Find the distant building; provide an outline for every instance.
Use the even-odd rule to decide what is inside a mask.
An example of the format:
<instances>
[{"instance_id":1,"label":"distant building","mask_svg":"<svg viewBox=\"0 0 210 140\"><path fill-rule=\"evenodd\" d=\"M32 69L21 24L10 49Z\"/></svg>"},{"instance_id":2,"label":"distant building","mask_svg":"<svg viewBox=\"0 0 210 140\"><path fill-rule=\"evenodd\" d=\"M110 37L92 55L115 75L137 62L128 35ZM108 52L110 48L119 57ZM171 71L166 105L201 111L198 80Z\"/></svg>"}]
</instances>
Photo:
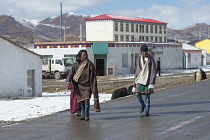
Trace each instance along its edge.
<instances>
[{"instance_id":1,"label":"distant building","mask_svg":"<svg viewBox=\"0 0 210 140\"><path fill-rule=\"evenodd\" d=\"M141 55L140 50L141 45L146 44L148 45L150 54L154 57L155 61L159 57L161 57L161 65L162 63L161 69L169 69L182 68L182 48L181 44L158 43L146 42L121 42L109 41L111 42L103 41L83 41L81 42L51 42L35 43L33 51L43 56L44 59L48 59L50 57L71 57L74 61L79 50L83 49L87 50L89 59L95 64L97 76L120 75L134 74L134 72L137 58Z\"/></svg>"},{"instance_id":2,"label":"distant building","mask_svg":"<svg viewBox=\"0 0 210 140\"><path fill-rule=\"evenodd\" d=\"M0 87L0 98L8 98L29 97L33 97L42 96L42 63L41 56L20 46L9 40L5 38L0 36L0 80L1 78Z\"/></svg>"},{"instance_id":3,"label":"distant building","mask_svg":"<svg viewBox=\"0 0 210 140\"><path fill-rule=\"evenodd\" d=\"M167 42L167 32L166 34L167 23L151 19L138 18L130 17L117 16L113 15L109 15L103 14L105 15L102 15L85 19L86 21L86 40L89 41L117 41L130 42L128 41L135 42L153 42L160 43Z\"/></svg>"},{"instance_id":4,"label":"distant building","mask_svg":"<svg viewBox=\"0 0 210 140\"><path fill-rule=\"evenodd\" d=\"M203 50L203 56L206 61L206 64L209 65L210 63L210 38L206 38L208 39L205 39L196 43L195 42L195 47L199 48Z\"/></svg>"},{"instance_id":5,"label":"distant building","mask_svg":"<svg viewBox=\"0 0 210 140\"><path fill-rule=\"evenodd\" d=\"M205 65L202 58L202 50L193 46L192 46L188 44L183 43L182 45L183 53L183 68L190 68L197 67L203 65Z\"/></svg>"}]
</instances>

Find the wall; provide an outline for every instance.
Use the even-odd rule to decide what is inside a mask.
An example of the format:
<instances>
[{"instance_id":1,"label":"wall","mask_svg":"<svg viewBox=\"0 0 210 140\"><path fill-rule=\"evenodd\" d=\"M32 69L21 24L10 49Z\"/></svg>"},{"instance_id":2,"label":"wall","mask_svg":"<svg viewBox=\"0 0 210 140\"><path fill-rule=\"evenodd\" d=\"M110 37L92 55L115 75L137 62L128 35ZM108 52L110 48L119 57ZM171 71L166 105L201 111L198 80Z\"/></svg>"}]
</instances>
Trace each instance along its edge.
<instances>
[{"instance_id":1,"label":"wall","mask_svg":"<svg viewBox=\"0 0 210 140\"><path fill-rule=\"evenodd\" d=\"M107 56L107 68L113 68L114 70L114 74L117 75L125 75L133 73L131 71L131 54L139 53L140 56L140 48L136 47L112 47L110 48L109 49L109 54ZM128 67L123 67L122 64L122 54L123 54L126 53L128 54ZM135 62L134 60L134 64L135 66Z\"/></svg>"},{"instance_id":2,"label":"wall","mask_svg":"<svg viewBox=\"0 0 210 140\"><path fill-rule=\"evenodd\" d=\"M206 40L203 40L199 42L195 43L195 47L202 49L207 50L207 53L210 54L210 40L208 39L204 39Z\"/></svg>"},{"instance_id":3,"label":"wall","mask_svg":"<svg viewBox=\"0 0 210 140\"><path fill-rule=\"evenodd\" d=\"M0 80L1 78L0 87L0 98L21 97L27 97L27 70L34 70L34 95L37 96L42 96L42 73L41 68L42 62L40 58L40 56L36 55L17 46L8 41L7 41L2 38L0 38L0 60L1 58L0 65L1 69L0 70Z\"/></svg>"},{"instance_id":4,"label":"wall","mask_svg":"<svg viewBox=\"0 0 210 140\"><path fill-rule=\"evenodd\" d=\"M96 21L87 21L86 24L86 41L113 41L114 37L113 36L113 23L114 25L113 21L102 21L104 22Z\"/></svg>"},{"instance_id":5,"label":"wall","mask_svg":"<svg viewBox=\"0 0 210 140\"><path fill-rule=\"evenodd\" d=\"M186 51L185 52L186 57L186 61L187 65L186 63L187 68L189 68L201 66L201 57L202 53L200 52L192 52L194 53ZM191 59L190 61L188 58L189 54L191 56L190 60Z\"/></svg>"},{"instance_id":6,"label":"wall","mask_svg":"<svg viewBox=\"0 0 210 140\"><path fill-rule=\"evenodd\" d=\"M161 60L161 68L162 70L167 69L175 69L182 68L182 48L180 44L179 48L177 44L177 47L172 47L173 45L168 46L170 47L164 47L163 49L163 53L161 54L155 54L154 57L156 63L157 60L159 56Z\"/></svg>"}]
</instances>

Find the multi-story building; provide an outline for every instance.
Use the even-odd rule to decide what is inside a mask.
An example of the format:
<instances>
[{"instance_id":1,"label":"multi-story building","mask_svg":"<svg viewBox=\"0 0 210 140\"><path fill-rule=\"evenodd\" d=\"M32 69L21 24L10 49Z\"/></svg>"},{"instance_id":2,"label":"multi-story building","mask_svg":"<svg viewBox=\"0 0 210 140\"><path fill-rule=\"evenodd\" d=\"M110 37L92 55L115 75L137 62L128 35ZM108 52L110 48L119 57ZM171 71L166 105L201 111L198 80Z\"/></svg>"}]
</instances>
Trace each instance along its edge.
<instances>
[{"instance_id":1,"label":"multi-story building","mask_svg":"<svg viewBox=\"0 0 210 140\"><path fill-rule=\"evenodd\" d=\"M151 19L138 18L126 17L110 15L103 14L105 15L100 15L95 17L87 18L86 21L86 40L89 41L113 41L134 42L142 42L140 41L149 42L153 42L160 43L167 42L167 32L166 34L167 23Z\"/></svg>"}]
</instances>

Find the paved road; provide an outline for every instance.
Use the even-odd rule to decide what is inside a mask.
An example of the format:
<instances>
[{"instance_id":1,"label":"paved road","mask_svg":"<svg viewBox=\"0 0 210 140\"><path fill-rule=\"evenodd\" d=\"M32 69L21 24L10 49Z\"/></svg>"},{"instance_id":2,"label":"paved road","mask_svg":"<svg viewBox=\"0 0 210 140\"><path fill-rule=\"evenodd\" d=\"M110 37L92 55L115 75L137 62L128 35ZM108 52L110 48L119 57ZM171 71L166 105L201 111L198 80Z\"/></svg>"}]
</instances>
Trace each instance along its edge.
<instances>
[{"instance_id":1,"label":"paved road","mask_svg":"<svg viewBox=\"0 0 210 140\"><path fill-rule=\"evenodd\" d=\"M210 80L200 82L192 83L172 88L158 91L153 95L151 97L152 106L150 111L151 115L147 117L143 114L139 114L139 106L136 97L132 95L128 97L119 99L101 104L102 111L99 113L92 112L93 108L91 106L91 114L89 122L84 121L80 121L78 117L70 115L68 110L57 114L33 120L25 121L9 126L0 127L0 140L101 140L105 139L110 140L114 140L118 139L125 140L167 140L210 140L210 120L209 122L210 114Z\"/></svg>"}]
</instances>

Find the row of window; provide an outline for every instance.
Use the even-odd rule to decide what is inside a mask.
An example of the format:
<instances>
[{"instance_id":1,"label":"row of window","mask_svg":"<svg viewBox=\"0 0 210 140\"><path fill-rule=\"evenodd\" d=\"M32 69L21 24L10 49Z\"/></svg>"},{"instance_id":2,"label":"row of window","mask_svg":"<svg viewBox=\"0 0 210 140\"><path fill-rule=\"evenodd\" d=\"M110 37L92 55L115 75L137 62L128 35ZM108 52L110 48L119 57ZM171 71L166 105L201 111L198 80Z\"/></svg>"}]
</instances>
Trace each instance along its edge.
<instances>
[{"instance_id":1,"label":"row of window","mask_svg":"<svg viewBox=\"0 0 210 140\"><path fill-rule=\"evenodd\" d=\"M139 38L137 38L133 35L129 36L131 35L114 35L114 40L117 41L124 41L128 42L131 41L131 42L140 41L155 42L166 42L166 37L162 38L164 37L155 37L149 36L151 37L147 36L139 36Z\"/></svg>"},{"instance_id":2,"label":"row of window","mask_svg":"<svg viewBox=\"0 0 210 140\"><path fill-rule=\"evenodd\" d=\"M144 33L151 33L162 34L162 33L166 34L166 26L158 25L146 25L142 24L128 23L123 23L115 22L114 25L114 29L117 33L118 31L121 32L129 32Z\"/></svg>"}]
</instances>

